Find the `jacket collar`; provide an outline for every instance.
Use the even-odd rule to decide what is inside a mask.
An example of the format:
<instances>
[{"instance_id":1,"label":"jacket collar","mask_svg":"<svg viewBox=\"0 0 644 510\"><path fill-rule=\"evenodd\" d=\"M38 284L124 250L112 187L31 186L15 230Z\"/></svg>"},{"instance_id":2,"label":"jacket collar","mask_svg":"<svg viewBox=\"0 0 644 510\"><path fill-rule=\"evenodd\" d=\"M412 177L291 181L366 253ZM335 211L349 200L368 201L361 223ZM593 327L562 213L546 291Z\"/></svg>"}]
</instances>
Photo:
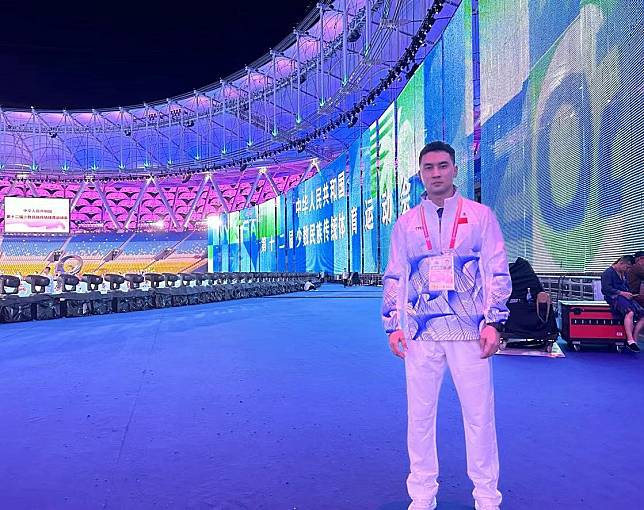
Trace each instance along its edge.
<instances>
[{"instance_id":1,"label":"jacket collar","mask_svg":"<svg viewBox=\"0 0 644 510\"><path fill-rule=\"evenodd\" d=\"M451 210L455 208L458 201L461 197L461 195L457 187L454 185L454 192L452 196L445 199L444 209L448 209ZM421 204L425 207L432 211L436 212L440 207L428 198L427 190L421 194Z\"/></svg>"}]
</instances>

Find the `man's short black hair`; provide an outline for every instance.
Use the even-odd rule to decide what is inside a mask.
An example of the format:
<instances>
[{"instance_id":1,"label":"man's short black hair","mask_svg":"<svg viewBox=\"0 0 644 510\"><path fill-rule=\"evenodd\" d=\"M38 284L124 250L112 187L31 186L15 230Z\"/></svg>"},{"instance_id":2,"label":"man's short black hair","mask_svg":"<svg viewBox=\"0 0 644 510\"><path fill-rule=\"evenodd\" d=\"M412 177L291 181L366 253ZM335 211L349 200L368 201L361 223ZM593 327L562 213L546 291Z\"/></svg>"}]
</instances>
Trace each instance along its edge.
<instances>
[{"instance_id":1,"label":"man's short black hair","mask_svg":"<svg viewBox=\"0 0 644 510\"><path fill-rule=\"evenodd\" d=\"M633 256L636 260L642 257L644 257L644 250L639 250L641 251L636 251Z\"/></svg>"},{"instance_id":2,"label":"man's short black hair","mask_svg":"<svg viewBox=\"0 0 644 510\"><path fill-rule=\"evenodd\" d=\"M452 160L453 164L455 164L455 151L453 147L449 144L443 141L432 141L432 142L424 146L419 155L419 167L421 164L421 162L424 155L430 152L436 152L440 151L443 152L447 152L450 156Z\"/></svg>"},{"instance_id":3,"label":"man's short black hair","mask_svg":"<svg viewBox=\"0 0 644 510\"><path fill-rule=\"evenodd\" d=\"M622 262L631 264L631 265L635 263L635 257L632 255L623 255L615 262L617 263Z\"/></svg>"}]
</instances>

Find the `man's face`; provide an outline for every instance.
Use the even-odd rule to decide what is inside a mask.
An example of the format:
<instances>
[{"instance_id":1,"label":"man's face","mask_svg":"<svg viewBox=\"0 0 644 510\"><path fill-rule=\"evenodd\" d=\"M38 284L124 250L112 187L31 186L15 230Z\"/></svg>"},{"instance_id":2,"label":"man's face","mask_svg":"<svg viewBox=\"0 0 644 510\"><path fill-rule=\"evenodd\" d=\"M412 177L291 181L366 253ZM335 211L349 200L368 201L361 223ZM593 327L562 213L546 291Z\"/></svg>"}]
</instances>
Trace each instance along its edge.
<instances>
[{"instance_id":1,"label":"man's face","mask_svg":"<svg viewBox=\"0 0 644 510\"><path fill-rule=\"evenodd\" d=\"M452 161L450 154L444 151L432 151L422 156L420 168L420 177L429 195L442 196L447 194L452 190L454 180L458 173L458 168Z\"/></svg>"},{"instance_id":2,"label":"man's face","mask_svg":"<svg viewBox=\"0 0 644 510\"><path fill-rule=\"evenodd\" d=\"M624 261L620 261L618 264L619 269L621 272L625 272L629 270L627 269L630 269L632 265L630 262Z\"/></svg>"},{"instance_id":3,"label":"man's face","mask_svg":"<svg viewBox=\"0 0 644 510\"><path fill-rule=\"evenodd\" d=\"M640 257L638 257L635 262L635 266L639 269L644 269L644 256Z\"/></svg>"}]
</instances>

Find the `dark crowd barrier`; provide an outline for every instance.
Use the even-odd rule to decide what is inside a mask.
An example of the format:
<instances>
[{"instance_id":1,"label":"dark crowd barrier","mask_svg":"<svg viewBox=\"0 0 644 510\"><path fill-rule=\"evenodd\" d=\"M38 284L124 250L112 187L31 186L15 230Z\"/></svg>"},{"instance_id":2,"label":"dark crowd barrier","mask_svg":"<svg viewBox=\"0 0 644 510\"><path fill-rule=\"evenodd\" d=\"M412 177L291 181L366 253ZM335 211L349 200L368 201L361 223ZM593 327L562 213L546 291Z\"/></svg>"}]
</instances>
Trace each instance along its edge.
<instances>
[{"instance_id":1,"label":"dark crowd barrier","mask_svg":"<svg viewBox=\"0 0 644 510\"><path fill-rule=\"evenodd\" d=\"M378 273L366 273L348 272L350 273L342 274L329 275L325 278L328 282L341 283L347 286L381 286L383 275Z\"/></svg>"},{"instance_id":2,"label":"dark crowd barrier","mask_svg":"<svg viewBox=\"0 0 644 510\"><path fill-rule=\"evenodd\" d=\"M149 273L145 275L133 274L119 275L106 273L104 281L109 283L109 290L103 293L96 290L103 282L103 278L96 275L85 275L80 279L73 275L63 274L56 278L62 292L51 294L45 292L50 283L48 276L30 275L23 280L31 286L32 296L18 296L17 291L20 281L16 276L0 275L0 324L36 320L47 320L64 317L75 317L146 310L151 309L210 303L229 300L277 295L305 290L305 282L317 280L318 275L311 273L190 273L170 274ZM81 280L87 284L88 292L75 291ZM147 281L150 286L149 290L141 290L141 284ZM127 290L121 290L123 285L127 285Z\"/></svg>"}]
</instances>

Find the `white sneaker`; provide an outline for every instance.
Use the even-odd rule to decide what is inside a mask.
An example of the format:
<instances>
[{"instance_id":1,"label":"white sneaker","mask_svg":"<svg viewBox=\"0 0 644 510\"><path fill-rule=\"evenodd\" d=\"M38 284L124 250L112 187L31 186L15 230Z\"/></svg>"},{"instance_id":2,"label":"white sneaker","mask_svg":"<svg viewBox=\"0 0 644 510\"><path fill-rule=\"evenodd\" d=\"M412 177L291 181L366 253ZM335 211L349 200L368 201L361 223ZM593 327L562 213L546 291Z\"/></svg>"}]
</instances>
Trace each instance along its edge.
<instances>
[{"instance_id":1,"label":"white sneaker","mask_svg":"<svg viewBox=\"0 0 644 510\"><path fill-rule=\"evenodd\" d=\"M437 507L437 501L435 497L431 501L425 500L415 500L409 505L408 510L435 510Z\"/></svg>"},{"instance_id":2,"label":"white sneaker","mask_svg":"<svg viewBox=\"0 0 644 510\"><path fill-rule=\"evenodd\" d=\"M482 506L475 502L475 510L500 510L500 507L498 506Z\"/></svg>"}]
</instances>

